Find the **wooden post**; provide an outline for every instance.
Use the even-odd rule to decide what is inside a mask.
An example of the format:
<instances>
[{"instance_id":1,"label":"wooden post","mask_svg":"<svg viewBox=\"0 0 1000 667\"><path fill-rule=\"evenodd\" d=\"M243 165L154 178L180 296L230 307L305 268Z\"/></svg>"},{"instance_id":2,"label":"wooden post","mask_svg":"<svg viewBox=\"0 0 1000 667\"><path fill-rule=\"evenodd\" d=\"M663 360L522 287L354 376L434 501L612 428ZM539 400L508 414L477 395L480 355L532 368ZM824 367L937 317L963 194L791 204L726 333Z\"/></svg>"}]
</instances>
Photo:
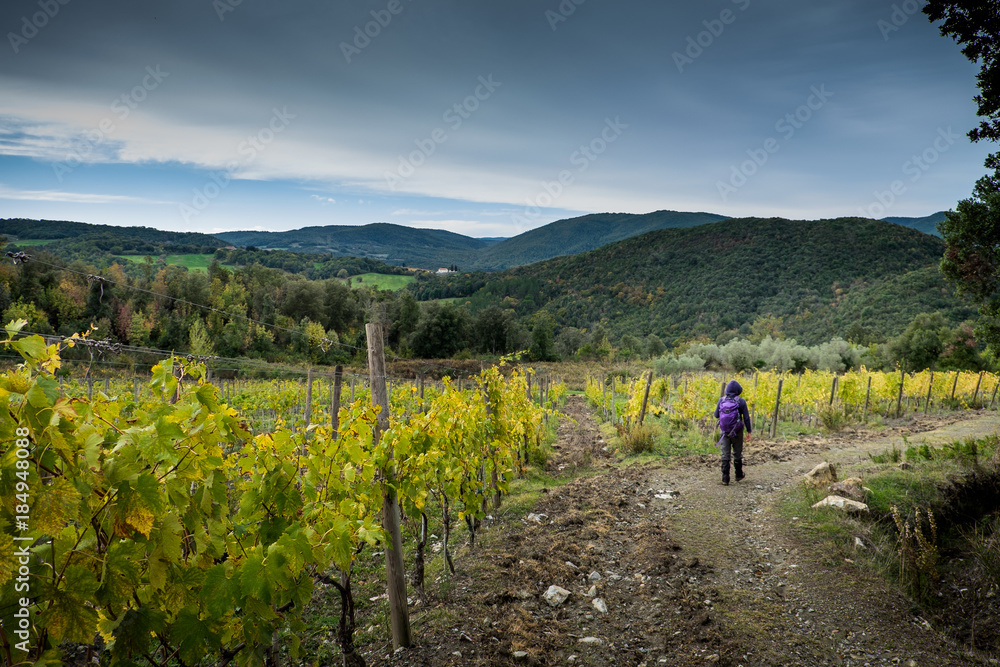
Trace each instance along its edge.
<instances>
[{"instance_id":1,"label":"wooden post","mask_svg":"<svg viewBox=\"0 0 1000 667\"><path fill-rule=\"evenodd\" d=\"M331 424L334 438L338 438L339 428L339 413L341 401L343 365L336 365L334 371L333 388L331 394Z\"/></svg>"},{"instance_id":2,"label":"wooden post","mask_svg":"<svg viewBox=\"0 0 1000 667\"><path fill-rule=\"evenodd\" d=\"M305 401L304 416L305 428L308 429L311 421L311 417L313 393L313 369L310 367L307 372L306 394Z\"/></svg>"},{"instance_id":3,"label":"wooden post","mask_svg":"<svg viewBox=\"0 0 1000 667\"><path fill-rule=\"evenodd\" d=\"M970 405L974 405L980 389L985 371L981 371L979 375L976 387Z\"/></svg>"},{"instance_id":4,"label":"wooden post","mask_svg":"<svg viewBox=\"0 0 1000 667\"><path fill-rule=\"evenodd\" d=\"M959 371L955 371L955 376L951 393L951 400L953 401L955 397L955 394L960 373Z\"/></svg>"},{"instance_id":5,"label":"wooden post","mask_svg":"<svg viewBox=\"0 0 1000 667\"><path fill-rule=\"evenodd\" d=\"M778 384L776 400L770 431L770 437L775 438L776 432L781 395L783 384L783 378L780 378Z\"/></svg>"},{"instance_id":6,"label":"wooden post","mask_svg":"<svg viewBox=\"0 0 1000 667\"><path fill-rule=\"evenodd\" d=\"M611 394L611 422L612 426L616 426L616 402L615 383L615 379L612 375Z\"/></svg>"},{"instance_id":7,"label":"wooden post","mask_svg":"<svg viewBox=\"0 0 1000 667\"><path fill-rule=\"evenodd\" d=\"M832 381L830 397L829 402L829 406L833 405L836 394L836 391L838 383L838 376L834 375L833 381Z\"/></svg>"},{"instance_id":8,"label":"wooden post","mask_svg":"<svg viewBox=\"0 0 1000 667\"><path fill-rule=\"evenodd\" d=\"M647 408L648 400L653 380L653 371L649 371L648 381L645 388L643 400L638 421L640 427L643 423Z\"/></svg>"},{"instance_id":9,"label":"wooden post","mask_svg":"<svg viewBox=\"0 0 1000 667\"><path fill-rule=\"evenodd\" d=\"M390 469L383 471L385 478L385 491L383 499L383 527L387 540L385 555L393 648L409 647L411 642L402 551L399 505L394 488L395 476L390 452ZM382 432L389 428L389 403L387 390L382 327L376 323L367 323L366 329L372 405L378 409L374 443L378 445Z\"/></svg>"},{"instance_id":10,"label":"wooden post","mask_svg":"<svg viewBox=\"0 0 1000 667\"><path fill-rule=\"evenodd\" d=\"M929 408L929 404L932 395L934 375L933 369L930 373L929 384L927 395L925 401L924 414L927 414Z\"/></svg>"},{"instance_id":11,"label":"wooden post","mask_svg":"<svg viewBox=\"0 0 1000 667\"><path fill-rule=\"evenodd\" d=\"M904 390L905 380L905 371L901 371L900 386L897 399L897 403L896 418L898 419L901 415L901 403Z\"/></svg>"},{"instance_id":12,"label":"wooden post","mask_svg":"<svg viewBox=\"0 0 1000 667\"><path fill-rule=\"evenodd\" d=\"M133 402L137 403L139 396L139 388L137 376L133 375Z\"/></svg>"},{"instance_id":13,"label":"wooden post","mask_svg":"<svg viewBox=\"0 0 1000 667\"><path fill-rule=\"evenodd\" d=\"M998 376L998 380L996 385L995 385L989 406L989 408L992 408L996 397L998 388L1000 388L1000 376Z\"/></svg>"}]
</instances>

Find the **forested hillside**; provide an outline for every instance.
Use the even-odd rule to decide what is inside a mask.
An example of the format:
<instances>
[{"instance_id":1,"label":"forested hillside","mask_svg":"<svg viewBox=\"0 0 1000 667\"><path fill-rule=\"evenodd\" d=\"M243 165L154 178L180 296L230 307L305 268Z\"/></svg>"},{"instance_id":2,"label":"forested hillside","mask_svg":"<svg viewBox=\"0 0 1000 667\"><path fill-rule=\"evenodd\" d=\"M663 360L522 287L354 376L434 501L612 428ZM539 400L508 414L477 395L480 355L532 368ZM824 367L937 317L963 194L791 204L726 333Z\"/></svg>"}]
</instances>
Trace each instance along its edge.
<instances>
[{"instance_id":1,"label":"forested hillside","mask_svg":"<svg viewBox=\"0 0 1000 667\"><path fill-rule=\"evenodd\" d=\"M724 332L748 334L755 323L809 343L844 334L855 322L889 336L899 334L915 313L940 311L954 322L972 316L972 310L960 303L935 269L945 247L940 239L895 224L859 218L845 218L812 222L748 218L729 220L693 228L660 230L616 243L594 251L493 274L474 274L421 280L416 288L419 298L461 297L474 312L490 305L513 307L522 318L542 309L553 315L557 326L582 327L603 322L613 333L640 336L656 334L666 342L701 336L714 339Z\"/></svg>"},{"instance_id":2,"label":"forested hillside","mask_svg":"<svg viewBox=\"0 0 1000 667\"><path fill-rule=\"evenodd\" d=\"M646 214L606 213L590 215L553 222L493 245L478 252L471 268L479 270L494 270L526 265L559 256L570 255L595 249L613 242L660 229L695 226L723 220L726 216L707 213L689 213L664 210Z\"/></svg>"},{"instance_id":3,"label":"forested hillside","mask_svg":"<svg viewBox=\"0 0 1000 667\"><path fill-rule=\"evenodd\" d=\"M310 252L321 252L344 256L370 257L394 264L432 269L454 265L468 266L476 251L487 246L489 242L441 230L420 229L385 223L376 223L362 226L348 226L336 225L306 228L285 232L259 232L255 231L219 233L215 236L233 245Z\"/></svg>"}]
</instances>

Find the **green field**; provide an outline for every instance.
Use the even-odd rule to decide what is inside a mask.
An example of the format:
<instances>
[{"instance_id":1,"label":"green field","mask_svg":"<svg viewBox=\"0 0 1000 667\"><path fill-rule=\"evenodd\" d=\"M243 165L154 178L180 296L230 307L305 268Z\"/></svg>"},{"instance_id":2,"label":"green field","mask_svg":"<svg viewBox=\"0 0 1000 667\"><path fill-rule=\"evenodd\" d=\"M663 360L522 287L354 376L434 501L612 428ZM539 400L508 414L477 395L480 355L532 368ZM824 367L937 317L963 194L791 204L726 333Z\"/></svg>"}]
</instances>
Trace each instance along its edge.
<instances>
[{"instance_id":1,"label":"green field","mask_svg":"<svg viewBox=\"0 0 1000 667\"><path fill-rule=\"evenodd\" d=\"M187 254L185 255L167 255L162 259L166 264L186 267L189 271L200 272L206 272L209 265L214 258L214 254ZM146 255L122 255L121 257L128 260L139 263L143 263Z\"/></svg>"},{"instance_id":2,"label":"green field","mask_svg":"<svg viewBox=\"0 0 1000 667\"><path fill-rule=\"evenodd\" d=\"M353 287L364 285L374 286L384 290L397 291L402 289L416 280L412 275L392 275L372 273L358 275L350 278Z\"/></svg>"},{"instance_id":3,"label":"green field","mask_svg":"<svg viewBox=\"0 0 1000 667\"><path fill-rule=\"evenodd\" d=\"M9 241L9 243L23 247L39 246L51 243L58 239L20 239L15 241Z\"/></svg>"}]
</instances>

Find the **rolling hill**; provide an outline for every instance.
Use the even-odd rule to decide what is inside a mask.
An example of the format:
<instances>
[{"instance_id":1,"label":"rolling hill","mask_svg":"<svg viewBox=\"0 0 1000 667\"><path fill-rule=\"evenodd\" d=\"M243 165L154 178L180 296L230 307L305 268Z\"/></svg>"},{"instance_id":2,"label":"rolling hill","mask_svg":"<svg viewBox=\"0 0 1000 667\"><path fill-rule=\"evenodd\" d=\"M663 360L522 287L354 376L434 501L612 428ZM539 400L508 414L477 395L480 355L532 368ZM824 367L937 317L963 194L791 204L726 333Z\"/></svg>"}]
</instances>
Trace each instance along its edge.
<instances>
[{"instance_id":1,"label":"rolling hill","mask_svg":"<svg viewBox=\"0 0 1000 667\"><path fill-rule=\"evenodd\" d=\"M241 231L216 234L218 238L234 245L305 252L321 252L339 256L371 257L392 264L432 269L455 265L464 270L499 270L527 265L557 257L589 251L617 241L662 229L693 227L725 220L727 216L701 212L696 213L663 210L645 214L603 213L559 220L506 239L479 239L439 230L418 229L386 223L378 223L361 226L337 226L310 227L284 232ZM945 216L942 212L923 218L891 218L889 222L918 229L929 234L936 234L936 222Z\"/></svg>"},{"instance_id":2,"label":"rolling hill","mask_svg":"<svg viewBox=\"0 0 1000 667\"><path fill-rule=\"evenodd\" d=\"M227 245L214 236L195 232L175 232L140 226L126 227L67 221L39 220L16 218L10 219L0 219L0 235L13 241L18 239L47 240L79 239L83 237L93 238L100 237L139 241L151 244L182 245L194 245L215 248Z\"/></svg>"},{"instance_id":3,"label":"rolling hill","mask_svg":"<svg viewBox=\"0 0 1000 667\"><path fill-rule=\"evenodd\" d=\"M937 224L946 218L945 212L941 211L925 217L918 218L896 217L891 217L883 218L884 221L907 226L930 235L941 236L937 229Z\"/></svg>"},{"instance_id":4,"label":"rolling hill","mask_svg":"<svg viewBox=\"0 0 1000 667\"><path fill-rule=\"evenodd\" d=\"M344 256L370 257L393 264L432 269L455 264L468 266L476 251L489 246L490 242L441 230L420 229L385 223L375 223L362 226L348 226L336 225L304 228L285 232L271 232L249 231L219 233L216 237L234 245L305 252L321 252Z\"/></svg>"},{"instance_id":5,"label":"rolling hill","mask_svg":"<svg viewBox=\"0 0 1000 667\"><path fill-rule=\"evenodd\" d=\"M477 253L471 268L482 270L494 270L526 265L559 256L575 254L595 249L613 242L659 229L697 226L726 219L726 216L707 213L688 213L664 210L642 215L619 213L596 214L557 221L529 231L486 248Z\"/></svg>"},{"instance_id":6,"label":"rolling hill","mask_svg":"<svg viewBox=\"0 0 1000 667\"><path fill-rule=\"evenodd\" d=\"M513 308L523 317L543 308L554 315L557 325L583 328L601 322L614 333L657 334L669 342L704 335L714 339L722 332L750 333L750 324L764 315L776 317L783 334L812 344L846 332L855 322L886 335L898 335L917 312L941 311L954 322L973 316L974 311L959 301L935 268L944 250L943 240L894 223L858 218L809 221L744 218L687 228L657 230L587 252L491 274L473 274L423 281L418 288L418 297L459 296L475 310L494 304Z\"/></svg>"}]
</instances>

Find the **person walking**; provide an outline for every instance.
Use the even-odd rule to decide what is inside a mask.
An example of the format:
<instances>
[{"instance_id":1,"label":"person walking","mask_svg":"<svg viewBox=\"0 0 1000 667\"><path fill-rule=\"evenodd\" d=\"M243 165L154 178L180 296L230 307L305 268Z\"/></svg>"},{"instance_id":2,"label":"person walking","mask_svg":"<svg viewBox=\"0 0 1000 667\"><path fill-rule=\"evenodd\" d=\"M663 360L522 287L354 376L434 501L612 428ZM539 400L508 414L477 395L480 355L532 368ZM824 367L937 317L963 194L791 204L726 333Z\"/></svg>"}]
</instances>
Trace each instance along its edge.
<instances>
[{"instance_id":1,"label":"person walking","mask_svg":"<svg viewBox=\"0 0 1000 667\"><path fill-rule=\"evenodd\" d=\"M743 465L744 427L746 431L746 439L748 443L752 428L746 401L741 397L742 387L735 379L726 384L724 395L720 400L713 415L719 420L719 425L722 435L717 445L721 450L722 485L730 485L730 463L733 462L735 469L735 478L737 482L745 478Z\"/></svg>"}]
</instances>

